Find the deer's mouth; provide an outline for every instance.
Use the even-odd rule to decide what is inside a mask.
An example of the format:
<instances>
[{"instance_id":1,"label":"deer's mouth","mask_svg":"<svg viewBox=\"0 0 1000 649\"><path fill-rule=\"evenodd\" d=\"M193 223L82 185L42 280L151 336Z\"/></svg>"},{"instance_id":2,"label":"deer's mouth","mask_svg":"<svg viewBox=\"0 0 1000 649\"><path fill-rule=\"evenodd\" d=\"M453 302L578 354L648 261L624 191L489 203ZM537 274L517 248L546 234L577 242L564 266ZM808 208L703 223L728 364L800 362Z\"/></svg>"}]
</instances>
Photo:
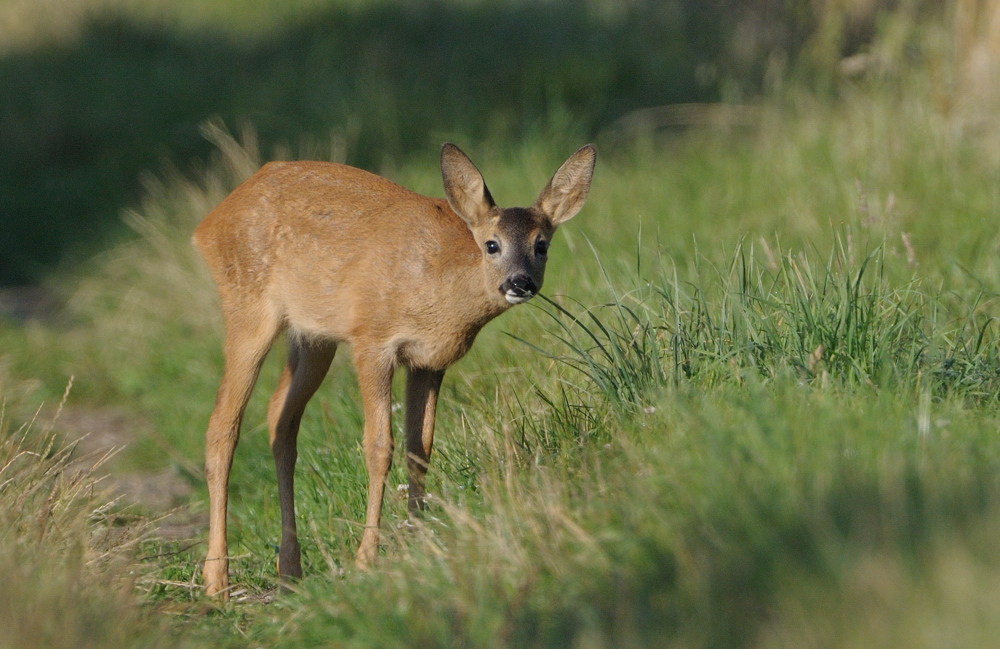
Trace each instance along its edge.
<instances>
[{"instance_id":1,"label":"deer's mouth","mask_svg":"<svg viewBox=\"0 0 1000 649\"><path fill-rule=\"evenodd\" d=\"M533 292L521 291L514 289L509 289L503 293L507 302L511 304L519 304L528 301L535 295Z\"/></svg>"}]
</instances>

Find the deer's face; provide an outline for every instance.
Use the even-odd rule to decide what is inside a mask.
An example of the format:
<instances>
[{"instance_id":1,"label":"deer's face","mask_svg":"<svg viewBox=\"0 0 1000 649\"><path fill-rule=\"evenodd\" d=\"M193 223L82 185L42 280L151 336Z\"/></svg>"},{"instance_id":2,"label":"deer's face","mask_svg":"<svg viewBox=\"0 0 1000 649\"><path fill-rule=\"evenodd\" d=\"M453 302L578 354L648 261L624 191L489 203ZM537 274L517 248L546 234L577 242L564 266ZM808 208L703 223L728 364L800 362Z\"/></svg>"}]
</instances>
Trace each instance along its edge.
<instances>
[{"instance_id":1,"label":"deer's face","mask_svg":"<svg viewBox=\"0 0 1000 649\"><path fill-rule=\"evenodd\" d=\"M560 167L531 207L502 209L497 207L478 169L455 145L446 144L442 147L441 162L445 193L450 206L467 224L483 254L483 270L488 294L511 305L524 302L536 295L542 285L550 240L558 225L572 218L582 207L588 194L597 152L592 145L583 146Z\"/></svg>"},{"instance_id":2,"label":"deer's face","mask_svg":"<svg viewBox=\"0 0 1000 649\"><path fill-rule=\"evenodd\" d=\"M527 301L537 294L543 284L548 249L554 229L546 217L534 208L493 209L493 215L483 224L473 229L473 235L482 252L484 279L488 290L512 304L517 304Z\"/></svg>"}]
</instances>

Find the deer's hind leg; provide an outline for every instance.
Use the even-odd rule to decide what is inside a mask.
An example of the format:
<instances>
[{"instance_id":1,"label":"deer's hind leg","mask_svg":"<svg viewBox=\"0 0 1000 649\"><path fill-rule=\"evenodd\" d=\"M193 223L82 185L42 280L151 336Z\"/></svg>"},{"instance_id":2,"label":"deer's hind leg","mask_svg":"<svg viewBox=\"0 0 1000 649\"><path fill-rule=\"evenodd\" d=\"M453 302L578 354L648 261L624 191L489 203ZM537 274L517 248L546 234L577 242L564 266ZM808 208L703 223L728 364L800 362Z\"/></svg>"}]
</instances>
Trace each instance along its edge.
<instances>
[{"instance_id":1,"label":"deer's hind leg","mask_svg":"<svg viewBox=\"0 0 1000 649\"><path fill-rule=\"evenodd\" d=\"M328 341L304 341L290 335L288 359L277 388L270 401L268 412L268 423L271 447L276 466L282 530L278 562L278 573L283 578L301 578L300 549L297 536L294 501L294 471L297 458L297 437L304 409L326 376L336 351L336 343Z\"/></svg>"},{"instance_id":2,"label":"deer's hind leg","mask_svg":"<svg viewBox=\"0 0 1000 649\"><path fill-rule=\"evenodd\" d=\"M203 572L203 581L209 595L221 594L223 598L228 598L228 571L227 514L229 477L243 415L264 359L282 326L280 318L272 314L255 312L252 317L240 317L246 314L235 309L228 313L225 346L225 367L216 402L206 433L206 451L205 474L210 498L209 545Z\"/></svg>"}]
</instances>

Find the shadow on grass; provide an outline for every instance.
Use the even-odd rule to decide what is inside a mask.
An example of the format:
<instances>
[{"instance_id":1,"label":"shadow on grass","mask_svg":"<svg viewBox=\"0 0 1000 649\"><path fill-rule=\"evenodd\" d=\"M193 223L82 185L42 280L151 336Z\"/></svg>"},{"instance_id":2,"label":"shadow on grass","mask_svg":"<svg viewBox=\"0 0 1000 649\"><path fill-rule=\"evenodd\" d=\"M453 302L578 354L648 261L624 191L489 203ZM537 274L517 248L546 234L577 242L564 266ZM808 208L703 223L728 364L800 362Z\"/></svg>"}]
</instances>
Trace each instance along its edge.
<instances>
[{"instance_id":1,"label":"shadow on grass","mask_svg":"<svg viewBox=\"0 0 1000 649\"><path fill-rule=\"evenodd\" d=\"M374 5L358 9L336 8L262 37L240 37L215 31L192 32L128 21L109 15L92 19L72 45L45 46L0 57L0 211L4 233L0 240L0 284L30 281L59 262L72 263L72 252L98 248L117 228L117 211L137 198L142 171L170 164L188 172L211 151L197 129L204 120L218 115L234 128L249 122L258 130L267 156L276 144L292 145L292 155L328 155L331 148L350 163L371 169L414 151L436 147L445 136L501 143L527 138L556 113L584 138L624 113L643 106L718 99L721 74L717 66L735 22L725 3L678 2L631 4L614 15L588 16L571 2L482 5L421 2L401 8ZM297 150L303 141L318 143L309 150Z\"/></svg>"}]
</instances>

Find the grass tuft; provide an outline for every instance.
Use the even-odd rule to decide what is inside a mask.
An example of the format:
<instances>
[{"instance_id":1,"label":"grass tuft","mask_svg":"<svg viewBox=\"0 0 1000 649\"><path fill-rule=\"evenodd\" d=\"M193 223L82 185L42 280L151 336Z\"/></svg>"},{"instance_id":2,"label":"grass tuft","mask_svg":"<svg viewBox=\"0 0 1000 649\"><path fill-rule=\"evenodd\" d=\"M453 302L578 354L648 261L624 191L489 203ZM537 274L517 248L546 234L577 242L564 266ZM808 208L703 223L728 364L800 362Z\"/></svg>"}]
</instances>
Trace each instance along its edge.
<instances>
[{"instance_id":1,"label":"grass tuft","mask_svg":"<svg viewBox=\"0 0 1000 649\"><path fill-rule=\"evenodd\" d=\"M75 457L75 445L63 445L52 431L55 420L44 422L37 416L16 425L6 404L0 414L0 544L5 549L0 556L0 582L4 583L0 604L0 624L5 629L0 647L50 647L167 646L132 593L136 577L149 569L136 565L136 549L149 530L148 523L106 500L100 482L108 457Z\"/></svg>"},{"instance_id":2,"label":"grass tuft","mask_svg":"<svg viewBox=\"0 0 1000 649\"><path fill-rule=\"evenodd\" d=\"M641 410L652 390L686 384L705 389L753 379L767 381L791 375L806 384L825 387L832 382L848 388L868 386L907 391L918 389L995 401L999 387L998 339L988 317L980 325L975 317L956 318L941 294L926 290L918 277L896 286L885 276L885 243L858 259L842 236L824 258L804 252L783 254L762 264L753 250L739 244L733 254L719 266L704 259L693 267L690 280L682 281L676 268L624 294L612 289L612 301L595 307L567 306L548 298L546 312L554 326L552 351L522 340L532 348L586 376L590 385L618 406Z\"/></svg>"}]
</instances>

